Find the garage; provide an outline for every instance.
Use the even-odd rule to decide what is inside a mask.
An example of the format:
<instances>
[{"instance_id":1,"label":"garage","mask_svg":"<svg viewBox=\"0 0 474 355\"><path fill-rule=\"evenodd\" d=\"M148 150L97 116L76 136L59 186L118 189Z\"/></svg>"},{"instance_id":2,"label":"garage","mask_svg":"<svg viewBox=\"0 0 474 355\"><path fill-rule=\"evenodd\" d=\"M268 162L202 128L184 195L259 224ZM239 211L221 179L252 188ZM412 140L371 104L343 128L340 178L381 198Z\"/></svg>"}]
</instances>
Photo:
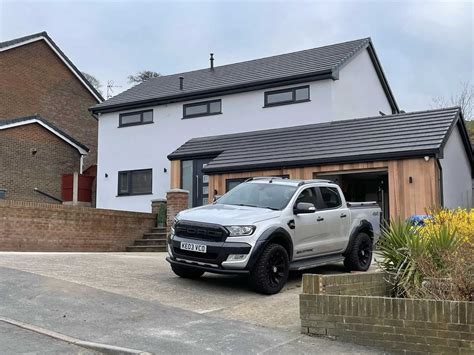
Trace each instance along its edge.
<instances>
[{"instance_id":1,"label":"garage","mask_svg":"<svg viewBox=\"0 0 474 355\"><path fill-rule=\"evenodd\" d=\"M212 201L216 195L221 195L247 178L259 176L275 176L307 180L316 178L329 179L340 185L349 201L377 201L383 210L385 218L406 218L414 214L424 214L427 209L441 206L470 208L472 204L473 153L462 114L459 108L443 109L345 120L301 126L191 139L168 156L171 161L171 188L183 188L183 181L192 180L195 185L193 191L207 191L205 202ZM203 160L207 162L199 167L199 174L188 173L184 176L183 169L190 161ZM201 205L201 200L189 205L195 207Z\"/></svg>"}]
</instances>

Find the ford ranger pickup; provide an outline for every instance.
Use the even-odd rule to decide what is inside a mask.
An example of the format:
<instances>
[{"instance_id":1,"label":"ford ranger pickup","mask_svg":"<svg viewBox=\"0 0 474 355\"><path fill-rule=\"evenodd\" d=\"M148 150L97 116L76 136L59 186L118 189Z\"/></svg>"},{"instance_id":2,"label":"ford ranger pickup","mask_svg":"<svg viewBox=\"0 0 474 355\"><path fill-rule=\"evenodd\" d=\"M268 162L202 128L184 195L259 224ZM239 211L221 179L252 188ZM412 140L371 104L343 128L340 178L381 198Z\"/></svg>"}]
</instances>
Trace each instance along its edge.
<instances>
[{"instance_id":1,"label":"ford ranger pickup","mask_svg":"<svg viewBox=\"0 0 474 355\"><path fill-rule=\"evenodd\" d=\"M375 202L347 202L339 186L327 180L295 180L265 177L250 179L229 191L212 204L182 211L178 213L170 229L167 246L169 255L167 259L174 273L183 278L198 278L206 272L225 274L248 274L252 286L259 293L274 294L280 291L286 282L290 270L303 270L331 263L343 262L347 270L366 271L371 264L373 246L380 232L381 210Z\"/></svg>"}]
</instances>

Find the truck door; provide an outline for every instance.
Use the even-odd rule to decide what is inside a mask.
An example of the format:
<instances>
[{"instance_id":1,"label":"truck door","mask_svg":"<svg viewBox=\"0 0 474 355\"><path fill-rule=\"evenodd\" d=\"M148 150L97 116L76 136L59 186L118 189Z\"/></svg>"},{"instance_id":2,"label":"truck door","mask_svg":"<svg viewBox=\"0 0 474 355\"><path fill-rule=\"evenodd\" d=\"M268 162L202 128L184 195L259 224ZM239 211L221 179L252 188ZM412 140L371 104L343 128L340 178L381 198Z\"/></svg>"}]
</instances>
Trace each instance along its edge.
<instances>
[{"instance_id":1,"label":"truck door","mask_svg":"<svg viewBox=\"0 0 474 355\"><path fill-rule=\"evenodd\" d=\"M348 208L342 204L342 200L338 188L321 186L321 187L316 188L318 205L317 206L317 214L319 218L323 218L327 228L327 232L321 240L318 248L321 253L328 254L342 251L346 248L349 237L350 223L350 212Z\"/></svg>"},{"instance_id":2,"label":"truck door","mask_svg":"<svg viewBox=\"0 0 474 355\"><path fill-rule=\"evenodd\" d=\"M295 224L295 232L294 259L297 259L314 256L316 253L316 246L319 238L318 234L322 231L319 228L320 221L317 221L316 212L315 213L299 214L294 216ZM295 201L294 206L301 202L312 203L316 208L317 204L317 192L313 186L305 189L300 193Z\"/></svg>"}]
</instances>

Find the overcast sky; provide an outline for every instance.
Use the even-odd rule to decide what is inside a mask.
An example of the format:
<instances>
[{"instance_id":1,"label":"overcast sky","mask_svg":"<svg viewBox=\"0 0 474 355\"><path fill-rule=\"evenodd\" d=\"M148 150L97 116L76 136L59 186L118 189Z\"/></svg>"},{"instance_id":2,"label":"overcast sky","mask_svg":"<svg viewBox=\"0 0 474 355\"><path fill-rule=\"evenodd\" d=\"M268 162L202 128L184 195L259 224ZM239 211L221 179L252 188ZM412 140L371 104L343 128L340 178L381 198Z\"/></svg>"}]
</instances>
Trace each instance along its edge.
<instances>
[{"instance_id":1,"label":"overcast sky","mask_svg":"<svg viewBox=\"0 0 474 355\"><path fill-rule=\"evenodd\" d=\"M474 81L474 2L392 1L207 1L44 1L0 0L0 41L6 40L45 30L79 69L95 76L105 85L108 80L113 80L124 89L128 87L126 76L147 68L165 74L207 67L210 52L215 52L216 66L371 36L378 55L400 107L405 110L420 110L430 108L433 96L449 96L458 90L461 81Z\"/></svg>"}]
</instances>

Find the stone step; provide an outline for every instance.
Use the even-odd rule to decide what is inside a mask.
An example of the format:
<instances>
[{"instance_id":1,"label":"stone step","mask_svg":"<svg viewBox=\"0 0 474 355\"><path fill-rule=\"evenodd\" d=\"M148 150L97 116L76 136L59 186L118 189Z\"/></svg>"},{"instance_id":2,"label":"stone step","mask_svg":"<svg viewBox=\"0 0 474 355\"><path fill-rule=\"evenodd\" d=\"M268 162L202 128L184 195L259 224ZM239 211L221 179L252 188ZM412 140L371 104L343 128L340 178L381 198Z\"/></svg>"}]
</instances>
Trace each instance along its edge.
<instances>
[{"instance_id":1,"label":"stone step","mask_svg":"<svg viewBox=\"0 0 474 355\"><path fill-rule=\"evenodd\" d=\"M126 248L127 253L128 252L166 252L166 246L130 246Z\"/></svg>"},{"instance_id":2,"label":"stone step","mask_svg":"<svg viewBox=\"0 0 474 355\"><path fill-rule=\"evenodd\" d=\"M156 232L160 233L161 232L166 233L166 229L168 228L165 227L153 227L151 230L151 232L158 233Z\"/></svg>"},{"instance_id":3,"label":"stone step","mask_svg":"<svg viewBox=\"0 0 474 355\"><path fill-rule=\"evenodd\" d=\"M166 239L167 236L166 233L144 233L143 235L143 239Z\"/></svg>"},{"instance_id":4,"label":"stone step","mask_svg":"<svg viewBox=\"0 0 474 355\"><path fill-rule=\"evenodd\" d=\"M166 246L166 239L137 239L136 241L135 239L134 245L139 246Z\"/></svg>"}]
</instances>

